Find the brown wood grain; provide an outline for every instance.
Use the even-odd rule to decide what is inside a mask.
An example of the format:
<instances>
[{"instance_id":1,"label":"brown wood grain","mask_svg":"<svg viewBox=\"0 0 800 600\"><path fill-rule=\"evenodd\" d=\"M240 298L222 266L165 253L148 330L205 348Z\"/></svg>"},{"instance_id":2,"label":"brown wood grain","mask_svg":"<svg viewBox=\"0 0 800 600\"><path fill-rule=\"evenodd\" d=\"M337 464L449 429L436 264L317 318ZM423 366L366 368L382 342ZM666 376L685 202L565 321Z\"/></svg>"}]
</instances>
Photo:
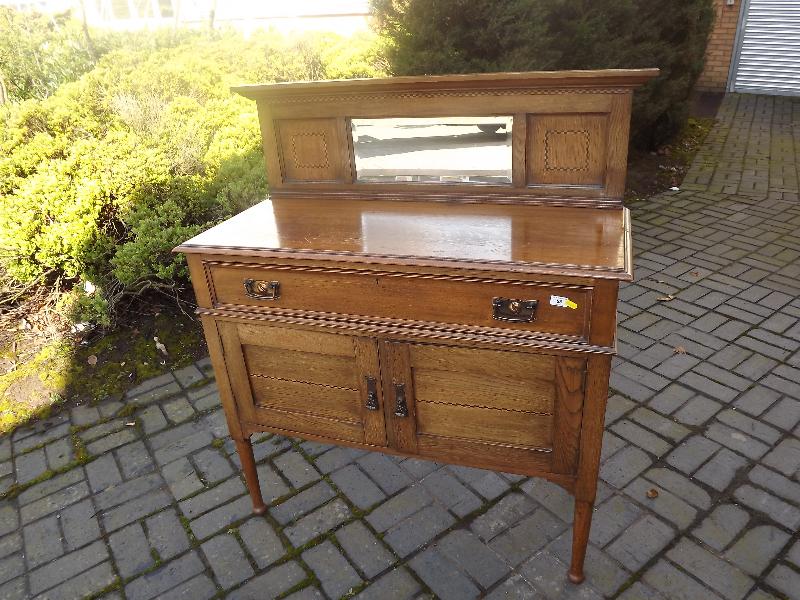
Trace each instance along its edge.
<instances>
[{"instance_id":1,"label":"brown wood grain","mask_svg":"<svg viewBox=\"0 0 800 600\"><path fill-rule=\"evenodd\" d=\"M354 353L347 357L335 355L326 355L322 346L318 352L311 353L259 346L243 345L243 352L249 374L307 383L357 390L361 382L355 367Z\"/></svg>"},{"instance_id":2,"label":"brown wood grain","mask_svg":"<svg viewBox=\"0 0 800 600\"><path fill-rule=\"evenodd\" d=\"M554 438L556 442L553 457L553 471L560 473L575 473L577 469L578 459L580 448L580 439L584 398L584 377L586 370L586 360L582 358L559 357L555 362L555 397Z\"/></svg>"},{"instance_id":3,"label":"brown wood grain","mask_svg":"<svg viewBox=\"0 0 800 600\"><path fill-rule=\"evenodd\" d=\"M416 408L413 377L411 367L408 345L389 341L382 341L380 345L380 358L383 381L384 399L384 412L389 443L394 447L401 451L413 453L417 452L417 443ZM408 416L402 417L396 415L398 384L403 386L408 412Z\"/></svg>"},{"instance_id":4,"label":"brown wood grain","mask_svg":"<svg viewBox=\"0 0 800 600\"><path fill-rule=\"evenodd\" d=\"M360 402L360 394L358 389L346 389L264 377L250 377L250 383L256 407L271 408L314 416L315 415L346 421L357 425L361 425Z\"/></svg>"},{"instance_id":5,"label":"brown wood grain","mask_svg":"<svg viewBox=\"0 0 800 600\"><path fill-rule=\"evenodd\" d=\"M378 352L378 343L375 339L363 337L357 337L353 339L355 352L355 359L360 385L359 409L364 429L365 443L380 446L386 446L387 440L384 406L386 402L386 395L384 391ZM367 410L368 390L367 378L373 378L378 404L378 410Z\"/></svg>"}]
</instances>

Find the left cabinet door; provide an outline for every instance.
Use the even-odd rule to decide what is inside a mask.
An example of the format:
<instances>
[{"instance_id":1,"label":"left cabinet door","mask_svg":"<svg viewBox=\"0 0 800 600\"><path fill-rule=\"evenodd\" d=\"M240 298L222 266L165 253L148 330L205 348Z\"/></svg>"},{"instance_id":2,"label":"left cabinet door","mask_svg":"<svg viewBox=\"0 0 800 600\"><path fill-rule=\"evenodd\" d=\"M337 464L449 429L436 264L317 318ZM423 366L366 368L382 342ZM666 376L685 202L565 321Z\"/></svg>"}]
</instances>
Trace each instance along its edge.
<instances>
[{"instance_id":1,"label":"left cabinet door","mask_svg":"<svg viewBox=\"0 0 800 600\"><path fill-rule=\"evenodd\" d=\"M380 446L387 446L383 411L383 398L376 340L370 338L321 332L271 325L218 321L227 371L242 420L284 434Z\"/></svg>"}]
</instances>

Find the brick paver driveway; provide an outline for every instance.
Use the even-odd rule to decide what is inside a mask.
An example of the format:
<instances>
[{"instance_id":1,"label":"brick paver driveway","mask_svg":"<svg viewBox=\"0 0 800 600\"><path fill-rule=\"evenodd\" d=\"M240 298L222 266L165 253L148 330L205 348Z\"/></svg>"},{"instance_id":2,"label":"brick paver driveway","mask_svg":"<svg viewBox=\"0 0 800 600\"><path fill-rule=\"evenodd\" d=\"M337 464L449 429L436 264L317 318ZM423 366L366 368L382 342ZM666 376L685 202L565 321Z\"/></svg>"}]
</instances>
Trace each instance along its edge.
<instances>
[{"instance_id":1,"label":"brick paver driveway","mask_svg":"<svg viewBox=\"0 0 800 600\"><path fill-rule=\"evenodd\" d=\"M634 204L637 281L621 290L619 355L613 372L598 503L587 561L587 582L578 588L565 582L573 501L560 488L543 481L267 437L255 446L265 495L272 503L268 516L253 517L205 362L140 385L126 400L139 406L133 415L115 416L124 405L116 402L77 408L0 441L0 492L16 481L23 486L50 469L59 473L0 502L0 598L212 598L405 598L554 598L733 599L800 598L800 440L800 213L797 153L800 149L800 100L734 95L725 99L716 126L681 191Z\"/></svg>"}]
</instances>

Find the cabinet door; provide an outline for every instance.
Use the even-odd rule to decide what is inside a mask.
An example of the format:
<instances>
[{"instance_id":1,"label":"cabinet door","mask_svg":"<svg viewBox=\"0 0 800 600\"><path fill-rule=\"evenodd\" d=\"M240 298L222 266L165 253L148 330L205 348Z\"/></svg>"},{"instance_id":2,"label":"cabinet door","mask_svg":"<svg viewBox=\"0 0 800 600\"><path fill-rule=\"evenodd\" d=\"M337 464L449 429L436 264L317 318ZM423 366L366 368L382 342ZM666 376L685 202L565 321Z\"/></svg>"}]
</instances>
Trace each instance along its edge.
<instances>
[{"instance_id":1,"label":"cabinet door","mask_svg":"<svg viewBox=\"0 0 800 600\"><path fill-rule=\"evenodd\" d=\"M572 474L576 473L583 405L586 359L542 354L389 342L383 342L383 352L385 403L388 436L391 444L404 451L469 465L504 470Z\"/></svg>"},{"instance_id":2,"label":"cabinet door","mask_svg":"<svg viewBox=\"0 0 800 600\"><path fill-rule=\"evenodd\" d=\"M387 445L383 413L380 408L383 403L376 341L372 339L258 324L246 324L222 321L218 325L222 340L226 366L242 420L290 435L310 436L382 446Z\"/></svg>"}]
</instances>

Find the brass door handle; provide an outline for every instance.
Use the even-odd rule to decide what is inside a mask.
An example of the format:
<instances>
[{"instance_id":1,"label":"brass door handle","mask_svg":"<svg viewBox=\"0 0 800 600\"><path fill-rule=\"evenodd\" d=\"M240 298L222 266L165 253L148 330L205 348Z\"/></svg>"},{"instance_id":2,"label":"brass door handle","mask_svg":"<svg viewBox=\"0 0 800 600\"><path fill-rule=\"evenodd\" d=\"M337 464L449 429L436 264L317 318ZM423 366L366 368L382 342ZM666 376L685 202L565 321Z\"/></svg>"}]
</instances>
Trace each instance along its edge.
<instances>
[{"instance_id":1,"label":"brass door handle","mask_svg":"<svg viewBox=\"0 0 800 600\"><path fill-rule=\"evenodd\" d=\"M374 377L369 376L365 376L367 387L367 399L365 407L369 410L374 411L378 411L378 401L376 385L376 381Z\"/></svg>"},{"instance_id":2,"label":"brass door handle","mask_svg":"<svg viewBox=\"0 0 800 600\"><path fill-rule=\"evenodd\" d=\"M249 279L245 279L244 282L245 293L249 297L261 300L277 300L279 297L279 281L269 281Z\"/></svg>"},{"instance_id":3,"label":"brass door handle","mask_svg":"<svg viewBox=\"0 0 800 600\"><path fill-rule=\"evenodd\" d=\"M398 417L408 417L408 409L405 394L405 385L401 383L394 383L395 393L395 406L394 415Z\"/></svg>"}]
</instances>

